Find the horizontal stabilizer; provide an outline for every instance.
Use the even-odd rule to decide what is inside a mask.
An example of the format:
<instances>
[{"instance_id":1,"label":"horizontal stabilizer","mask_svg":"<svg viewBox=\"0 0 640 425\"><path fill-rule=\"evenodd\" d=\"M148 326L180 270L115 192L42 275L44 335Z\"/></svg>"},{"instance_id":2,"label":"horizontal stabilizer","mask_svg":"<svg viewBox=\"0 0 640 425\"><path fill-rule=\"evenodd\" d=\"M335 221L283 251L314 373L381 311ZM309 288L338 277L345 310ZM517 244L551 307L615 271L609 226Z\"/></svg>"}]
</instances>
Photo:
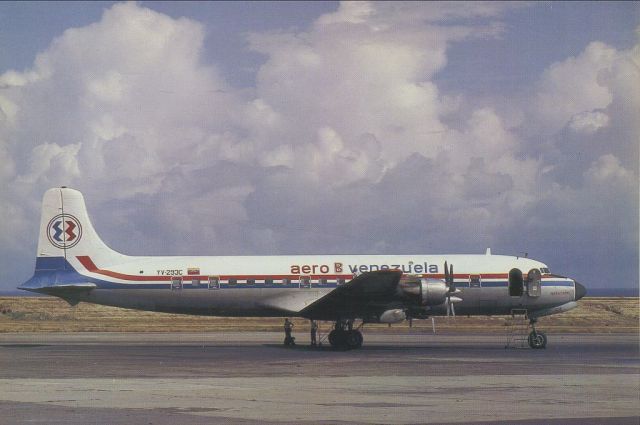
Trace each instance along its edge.
<instances>
[{"instance_id":1,"label":"horizontal stabilizer","mask_svg":"<svg viewBox=\"0 0 640 425\"><path fill-rule=\"evenodd\" d=\"M38 293L59 297L63 299L72 305L78 304L80 296L86 295L91 291L97 287L95 283L77 283L73 284L62 284L37 288L19 288Z\"/></svg>"}]
</instances>

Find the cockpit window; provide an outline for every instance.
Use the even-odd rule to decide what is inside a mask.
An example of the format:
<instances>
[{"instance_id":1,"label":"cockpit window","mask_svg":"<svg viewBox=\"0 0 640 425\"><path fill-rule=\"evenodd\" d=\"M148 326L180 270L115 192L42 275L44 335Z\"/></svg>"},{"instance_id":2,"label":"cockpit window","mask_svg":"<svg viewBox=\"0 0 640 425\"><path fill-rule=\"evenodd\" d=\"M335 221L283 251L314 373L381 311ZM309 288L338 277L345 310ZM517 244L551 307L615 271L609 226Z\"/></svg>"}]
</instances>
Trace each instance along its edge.
<instances>
[{"instance_id":1,"label":"cockpit window","mask_svg":"<svg viewBox=\"0 0 640 425\"><path fill-rule=\"evenodd\" d=\"M549 268L540 268L541 273L545 274L549 274L550 272Z\"/></svg>"}]
</instances>

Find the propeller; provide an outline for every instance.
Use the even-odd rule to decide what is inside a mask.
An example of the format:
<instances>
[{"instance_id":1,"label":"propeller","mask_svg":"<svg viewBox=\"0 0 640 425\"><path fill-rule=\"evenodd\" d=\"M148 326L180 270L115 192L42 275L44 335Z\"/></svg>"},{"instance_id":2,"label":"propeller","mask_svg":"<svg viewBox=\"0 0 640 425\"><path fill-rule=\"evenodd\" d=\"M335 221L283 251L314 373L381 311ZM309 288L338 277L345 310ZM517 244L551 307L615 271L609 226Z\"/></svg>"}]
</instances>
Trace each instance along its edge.
<instances>
[{"instance_id":1,"label":"propeller","mask_svg":"<svg viewBox=\"0 0 640 425\"><path fill-rule=\"evenodd\" d=\"M451 316L455 317L455 312L454 303L462 301L459 297L452 297L452 295L461 292L455 288L455 284L453 270L453 265L448 265L447 261L445 261L444 269L445 271L445 283L448 289L447 296L446 306L447 310L447 316Z\"/></svg>"}]
</instances>

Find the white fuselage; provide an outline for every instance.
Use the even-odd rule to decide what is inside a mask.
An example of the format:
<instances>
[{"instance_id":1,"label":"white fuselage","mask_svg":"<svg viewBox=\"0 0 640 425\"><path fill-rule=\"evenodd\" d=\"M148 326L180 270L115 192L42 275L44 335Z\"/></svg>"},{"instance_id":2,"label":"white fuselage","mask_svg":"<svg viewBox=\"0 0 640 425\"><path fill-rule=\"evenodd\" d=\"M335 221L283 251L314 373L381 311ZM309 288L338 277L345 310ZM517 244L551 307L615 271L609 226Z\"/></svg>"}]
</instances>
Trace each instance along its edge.
<instances>
[{"instance_id":1,"label":"white fuselage","mask_svg":"<svg viewBox=\"0 0 640 425\"><path fill-rule=\"evenodd\" d=\"M372 255L364 256L328 255L321 256L147 257L122 257L126 261L111 265L96 265L88 255L67 259L72 267L97 286L83 301L138 309L207 315L286 316L296 313L359 274L375 270L398 269L406 274L438 279L444 278L443 264L446 260L455 267L454 277L463 301L456 305L457 314L507 314L513 309L538 310L560 305L575 300L573 280L543 273L540 295L532 297L526 289L521 296L509 296L508 273L513 267L525 270L547 268L544 264L527 258L492 255ZM430 308L430 315L446 315L445 306Z\"/></svg>"},{"instance_id":2,"label":"white fuselage","mask_svg":"<svg viewBox=\"0 0 640 425\"><path fill-rule=\"evenodd\" d=\"M63 187L50 189L44 194L34 277L19 287L26 290L58 296L72 303L83 301L135 309L205 315L264 316L299 316L331 320L354 319L353 314L373 315L370 321L387 317L403 317L405 311L416 317L446 314L454 310L459 314L507 314L518 308L549 315L555 307L570 308L569 304L585 293L584 288L570 279L550 274L545 264L526 258L494 255L368 255L181 257L136 257L120 254L104 244L91 224L82 194L76 190ZM417 299L404 290L416 282L399 281L403 277L417 281ZM445 261L454 267L453 280L445 283ZM522 276L533 270L536 277L532 283ZM378 288L385 275L397 278ZM423 296L439 290L439 295L432 299ZM510 277L515 270L520 280ZM358 275L361 279L348 283Z\"/></svg>"}]
</instances>

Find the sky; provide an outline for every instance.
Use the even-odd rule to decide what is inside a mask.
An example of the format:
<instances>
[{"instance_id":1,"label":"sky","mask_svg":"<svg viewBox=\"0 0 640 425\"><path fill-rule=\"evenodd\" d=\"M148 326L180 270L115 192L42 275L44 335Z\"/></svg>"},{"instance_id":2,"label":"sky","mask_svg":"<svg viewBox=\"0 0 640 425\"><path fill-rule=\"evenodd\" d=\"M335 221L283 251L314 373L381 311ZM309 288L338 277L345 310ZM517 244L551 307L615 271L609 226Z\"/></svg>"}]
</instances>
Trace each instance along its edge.
<instances>
[{"instance_id":1,"label":"sky","mask_svg":"<svg viewBox=\"0 0 640 425\"><path fill-rule=\"evenodd\" d=\"M640 2L465 3L461 2L270 2L0 2L0 216L0 290L11 290L30 277L34 266L42 194L48 188L64 185L82 190L95 228L109 246L129 255L410 254L481 253L489 246L494 254L527 255L548 264L553 272L570 276L589 287L638 287L640 99Z\"/></svg>"}]
</instances>

